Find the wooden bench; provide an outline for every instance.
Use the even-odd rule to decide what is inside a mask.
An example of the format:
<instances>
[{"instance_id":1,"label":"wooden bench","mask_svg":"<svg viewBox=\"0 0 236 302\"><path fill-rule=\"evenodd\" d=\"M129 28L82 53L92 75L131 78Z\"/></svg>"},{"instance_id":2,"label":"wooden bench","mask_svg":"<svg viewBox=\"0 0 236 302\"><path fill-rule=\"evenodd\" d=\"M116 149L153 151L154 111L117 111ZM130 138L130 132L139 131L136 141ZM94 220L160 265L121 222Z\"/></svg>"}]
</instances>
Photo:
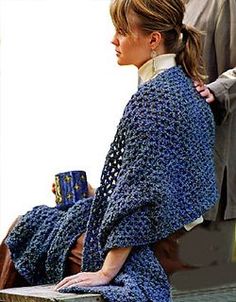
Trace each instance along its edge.
<instances>
[{"instance_id":1,"label":"wooden bench","mask_svg":"<svg viewBox=\"0 0 236 302\"><path fill-rule=\"evenodd\" d=\"M54 286L37 286L35 287L27 287L7 289L0 291L0 301L3 302L64 302L104 302L101 296L97 294L82 294L78 295L74 294L64 294L53 291ZM207 288L199 290L173 290L173 302L236 302L236 283L217 287Z\"/></svg>"},{"instance_id":2,"label":"wooden bench","mask_svg":"<svg viewBox=\"0 0 236 302\"><path fill-rule=\"evenodd\" d=\"M53 288L56 286L42 286L26 287L6 289L0 291L0 301L9 302L53 302L51 301L58 302L102 302L104 301L100 295L96 294L82 294L78 295L76 294L65 294L54 291Z\"/></svg>"}]
</instances>

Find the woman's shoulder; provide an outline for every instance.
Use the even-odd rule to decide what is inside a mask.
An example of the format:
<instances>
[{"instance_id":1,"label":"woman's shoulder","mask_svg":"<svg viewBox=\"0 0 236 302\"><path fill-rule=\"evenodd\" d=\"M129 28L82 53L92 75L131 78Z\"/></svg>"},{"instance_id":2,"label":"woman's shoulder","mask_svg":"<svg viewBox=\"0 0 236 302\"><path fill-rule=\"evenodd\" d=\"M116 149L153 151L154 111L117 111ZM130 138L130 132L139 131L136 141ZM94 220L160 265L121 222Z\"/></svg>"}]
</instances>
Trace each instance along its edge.
<instances>
[{"instance_id":1,"label":"woman's shoulder","mask_svg":"<svg viewBox=\"0 0 236 302\"><path fill-rule=\"evenodd\" d=\"M154 78L145 83L140 85L137 94L148 95L153 94L155 91L155 94L163 94L163 92L167 93L169 92L173 92L174 89L179 89L180 86L189 87L189 89L192 85L192 80L188 77L180 66L176 66L168 69L164 71L158 75Z\"/></svg>"},{"instance_id":2,"label":"woman's shoulder","mask_svg":"<svg viewBox=\"0 0 236 302\"><path fill-rule=\"evenodd\" d=\"M181 70L178 67L171 70L170 69L164 72L160 75L153 79L139 86L138 90L133 95L127 105L124 112L124 117L131 122L135 120L156 121L157 117L161 118L160 117L164 118L170 112L174 113L178 104L179 96L177 94L178 89L172 86L176 86L176 83L172 83L179 77L183 77Z\"/></svg>"},{"instance_id":3,"label":"woman's shoulder","mask_svg":"<svg viewBox=\"0 0 236 302\"><path fill-rule=\"evenodd\" d=\"M178 100L185 99L186 92L189 94L196 96L195 91L193 89L193 82L184 72L181 67L177 66L168 69L160 74L154 78L145 83L140 85L137 92L133 96L133 100L143 100L146 107L149 104L157 103L158 106L170 106L173 104L172 100L175 100L178 95Z\"/></svg>"},{"instance_id":4,"label":"woman's shoulder","mask_svg":"<svg viewBox=\"0 0 236 302\"><path fill-rule=\"evenodd\" d=\"M143 111L147 114L159 113L163 116L171 114L171 117L175 115L179 118L183 118L187 116L205 114L210 116L211 112L210 108L203 97L202 98L195 88L192 79L188 77L180 66L176 66L168 69L149 81L140 86L134 97L134 103L139 104L140 109L138 111Z\"/></svg>"},{"instance_id":5,"label":"woman's shoulder","mask_svg":"<svg viewBox=\"0 0 236 302\"><path fill-rule=\"evenodd\" d=\"M210 110L209 106L196 90L193 84L193 80L187 76L181 67L177 66L168 69L149 81L139 86L137 92L133 95L126 108L125 112L127 117L131 118L137 116L140 118L145 117L145 118L161 114L163 117L171 112L172 117L175 114L181 117L193 114L193 113L198 115L204 113L209 114Z\"/></svg>"}]
</instances>

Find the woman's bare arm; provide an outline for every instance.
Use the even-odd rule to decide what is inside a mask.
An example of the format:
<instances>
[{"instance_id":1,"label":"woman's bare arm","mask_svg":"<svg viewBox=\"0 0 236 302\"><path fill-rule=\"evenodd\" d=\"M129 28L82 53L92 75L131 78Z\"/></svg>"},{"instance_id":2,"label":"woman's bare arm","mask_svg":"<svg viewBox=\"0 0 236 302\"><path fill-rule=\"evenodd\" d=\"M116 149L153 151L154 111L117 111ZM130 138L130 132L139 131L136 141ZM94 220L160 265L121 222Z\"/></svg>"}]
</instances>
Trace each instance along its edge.
<instances>
[{"instance_id":1,"label":"woman's bare arm","mask_svg":"<svg viewBox=\"0 0 236 302\"><path fill-rule=\"evenodd\" d=\"M127 247L123 248L115 248L110 250L107 255L105 259L104 263L102 267L99 271L95 272L82 272L65 278L60 282L56 285L55 290L57 290L71 286L95 286L108 284L118 273L128 257L131 251L132 247Z\"/></svg>"},{"instance_id":2,"label":"woman's bare arm","mask_svg":"<svg viewBox=\"0 0 236 302\"><path fill-rule=\"evenodd\" d=\"M125 262L132 248L133 247L128 247L124 248L115 248L109 251L105 259L101 272L111 280L116 276Z\"/></svg>"}]
</instances>

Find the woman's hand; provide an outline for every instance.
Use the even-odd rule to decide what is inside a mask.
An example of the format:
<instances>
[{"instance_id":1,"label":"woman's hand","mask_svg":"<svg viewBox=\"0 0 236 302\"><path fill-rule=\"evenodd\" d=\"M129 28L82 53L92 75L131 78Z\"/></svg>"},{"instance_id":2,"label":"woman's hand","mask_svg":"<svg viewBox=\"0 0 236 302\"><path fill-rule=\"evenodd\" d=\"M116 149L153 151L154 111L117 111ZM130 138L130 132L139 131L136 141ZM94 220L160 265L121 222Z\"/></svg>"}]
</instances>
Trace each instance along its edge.
<instances>
[{"instance_id":1,"label":"woman's hand","mask_svg":"<svg viewBox=\"0 0 236 302\"><path fill-rule=\"evenodd\" d=\"M215 97L214 95L206 85L202 84L198 83L200 82L195 81L194 83L194 87L195 86L197 91L199 92L201 96L205 98L207 103L211 103L215 101Z\"/></svg>"},{"instance_id":2,"label":"woman's hand","mask_svg":"<svg viewBox=\"0 0 236 302\"><path fill-rule=\"evenodd\" d=\"M78 286L94 286L105 285L109 283L118 273L125 262L133 247L125 247L123 248L114 248L110 250L106 256L105 260L102 267L100 271L94 272L84 272L80 273L64 278L61 282L56 285L55 290L59 290L68 287L77 285Z\"/></svg>"},{"instance_id":3,"label":"woman's hand","mask_svg":"<svg viewBox=\"0 0 236 302\"><path fill-rule=\"evenodd\" d=\"M93 197L95 194L95 190L88 182L88 197ZM56 186L54 182L52 185L52 189L51 190L53 194L56 194Z\"/></svg>"},{"instance_id":4,"label":"woman's hand","mask_svg":"<svg viewBox=\"0 0 236 302\"><path fill-rule=\"evenodd\" d=\"M88 182L88 197L93 197L95 195L96 189L94 189Z\"/></svg>"},{"instance_id":5,"label":"woman's hand","mask_svg":"<svg viewBox=\"0 0 236 302\"><path fill-rule=\"evenodd\" d=\"M103 274L105 273L101 270L100 270L96 272L82 272L65 278L56 285L55 290L59 290L65 288L75 286L84 286L82 287L93 286L105 285L110 282L112 278L110 276Z\"/></svg>"},{"instance_id":6,"label":"woman's hand","mask_svg":"<svg viewBox=\"0 0 236 302\"><path fill-rule=\"evenodd\" d=\"M56 187L55 183L52 183L52 189L51 190L53 194L56 194Z\"/></svg>"}]
</instances>

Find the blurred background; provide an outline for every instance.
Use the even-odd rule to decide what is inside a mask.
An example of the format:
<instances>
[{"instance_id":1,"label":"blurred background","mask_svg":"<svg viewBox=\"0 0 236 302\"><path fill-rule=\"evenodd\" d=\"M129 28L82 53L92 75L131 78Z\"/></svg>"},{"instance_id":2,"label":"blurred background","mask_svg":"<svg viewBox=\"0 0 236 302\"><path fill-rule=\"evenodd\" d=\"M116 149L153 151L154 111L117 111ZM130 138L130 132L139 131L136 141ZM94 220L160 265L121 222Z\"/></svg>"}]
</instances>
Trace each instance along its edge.
<instances>
[{"instance_id":1,"label":"blurred background","mask_svg":"<svg viewBox=\"0 0 236 302\"><path fill-rule=\"evenodd\" d=\"M0 239L2 239L9 225L19 214L23 214L34 206L42 204L53 206L55 198L51 191L51 187L56 173L71 170L86 170L89 183L94 187L98 186L99 180L105 157L111 143L124 108L130 97L137 87L137 71L131 67L121 67L117 65L114 47L110 42L114 33L114 29L109 16L109 0L0 0L1 22L1 115L0 120L1 124L0 161L1 166L0 199Z\"/></svg>"}]
</instances>

